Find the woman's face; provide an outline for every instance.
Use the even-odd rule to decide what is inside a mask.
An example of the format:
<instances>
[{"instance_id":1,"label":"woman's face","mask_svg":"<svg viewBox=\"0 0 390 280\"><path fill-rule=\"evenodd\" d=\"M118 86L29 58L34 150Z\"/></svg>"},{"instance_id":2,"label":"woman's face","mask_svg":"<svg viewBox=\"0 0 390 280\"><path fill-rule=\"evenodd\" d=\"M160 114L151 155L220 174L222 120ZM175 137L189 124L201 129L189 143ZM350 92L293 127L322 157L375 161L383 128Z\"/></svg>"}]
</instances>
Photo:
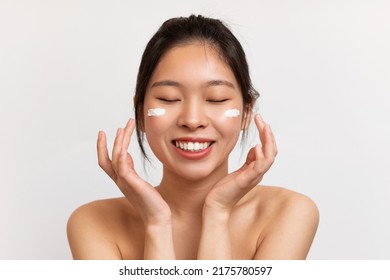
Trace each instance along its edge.
<instances>
[{"instance_id":1,"label":"woman's face","mask_svg":"<svg viewBox=\"0 0 390 280\"><path fill-rule=\"evenodd\" d=\"M243 110L243 104L241 92L234 75L227 64L221 59L216 51L206 44L195 43L172 48L162 58L156 68L149 82L146 93L144 105L144 129L149 145L156 156L162 163L165 169L188 179L199 180L215 172L227 172L228 155L235 146L242 128Z\"/></svg>"}]
</instances>

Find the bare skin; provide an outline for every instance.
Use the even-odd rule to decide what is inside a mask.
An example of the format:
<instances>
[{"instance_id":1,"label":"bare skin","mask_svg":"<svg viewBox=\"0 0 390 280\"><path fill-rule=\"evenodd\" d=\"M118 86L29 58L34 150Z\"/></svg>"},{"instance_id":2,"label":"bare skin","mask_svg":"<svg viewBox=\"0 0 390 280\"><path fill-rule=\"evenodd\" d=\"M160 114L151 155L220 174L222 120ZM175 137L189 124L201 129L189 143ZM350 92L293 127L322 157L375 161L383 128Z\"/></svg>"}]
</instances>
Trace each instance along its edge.
<instances>
[{"instance_id":1,"label":"bare skin","mask_svg":"<svg viewBox=\"0 0 390 280\"><path fill-rule=\"evenodd\" d=\"M300 194L278 187L259 186L254 189L236 205L229 222L229 229L231 240L232 259L305 259L309 250L318 225L318 213L315 204L308 198ZM115 199L101 200L90 203L78 208L70 219L68 233L74 259L144 259L145 235L144 224L138 214L129 204L126 198L117 198ZM173 220L173 241L176 259L197 259L198 250L201 228L201 215L189 214L183 214Z\"/></svg>"},{"instance_id":2,"label":"bare skin","mask_svg":"<svg viewBox=\"0 0 390 280\"><path fill-rule=\"evenodd\" d=\"M144 188L165 201L169 201L170 220L163 218L163 223L153 223L147 228L143 212L137 210L138 205L125 197L120 198L96 201L82 206L73 213L68 223L68 235L74 259L199 259L200 250L212 251L213 255L203 259L305 259L312 243L318 224L318 211L314 203L307 197L283 188L258 185L250 190L234 204L228 214L218 209L217 214L211 217L209 236L204 237L203 231L207 226L205 216L205 203L198 204L192 195L188 200L188 188L182 187L183 192L175 193L175 200L161 187L154 188L145 184ZM104 147L105 137L102 133L99 142L102 155L106 152ZM222 231L213 234L213 230L218 230L218 224ZM154 254L160 246L162 254ZM137 198L138 194L130 194L133 199ZM202 242L207 243L207 247L202 249ZM244 163L243 170L247 169L248 164ZM164 209L156 209L160 214ZM230 177L224 177L222 183ZM115 182L120 185L118 177ZM151 243L150 247L147 246L147 241ZM153 252L148 254L147 250Z\"/></svg>"},{"instance_id":3,"label":"bare skin","mask_svg":"<svg viewBox=\"0 0 390 280\"><path fill-rule=\"evenodd\" d=\"M254 119L259 136L259 144L249 150L245 163L236 172L228 173L228 156L236 143L240 130L248 128L250 118L225 118L222 113L225 109L238 108L245 113L240 91L234 76L230 69L213 48L195 43L174 48L166 53L154 71L145 98L144 111L150 108L167 108L168 114L160 118L145 118L143 128L152 149L163 165L163 177L159 186L153 187L137 175L131 155L127 152L135 124L131 118L125 127L118 130L110 159L105 132L99 132L97 147L99 164L124 194L123 198L96 201L82 206L73 213L68 222L68 238L74 259L305 259L312 243L318 224L318 210L310 199L300 194L281 188L258 185L271 166L277 154L275 139L269 125L257 114ZM212 143L209 154L202 159L194 159L183 154L174 144L185 137L193 139L210 139Z\"/></svg>"}]
</instances>

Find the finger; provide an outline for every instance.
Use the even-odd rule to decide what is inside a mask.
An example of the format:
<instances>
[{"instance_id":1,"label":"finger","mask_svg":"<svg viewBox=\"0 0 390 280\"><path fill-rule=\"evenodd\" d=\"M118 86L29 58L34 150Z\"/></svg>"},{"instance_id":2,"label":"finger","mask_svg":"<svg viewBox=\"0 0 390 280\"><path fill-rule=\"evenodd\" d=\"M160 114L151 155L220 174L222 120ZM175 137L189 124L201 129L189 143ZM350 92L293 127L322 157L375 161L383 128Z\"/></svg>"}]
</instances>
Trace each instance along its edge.
<instances>
[{"instance_id":1,"label":"finger","mask_svg":"<svg viewBox=\"0 0 390 280\"><path fill-rule=\"evenodd\" d=\"M260 182L264 173L264 156L262 152L261 146L262 145L258 144L251 149L251 153L247 156L253 160L251 162L247 162L241 169L242 172L240 172L236 179L237 186L242 189L251 189Z\"/></svg>"},{"instance_id":2,"label":"finger","mask_svg":"<svg viewBox=\"0 0 390 280\"><path fill-rule=\"evenodd\" d=\"M266 125L265 130L265 135L266 141L264 146L263 147L263 152L265 156L266 159L272 162L277 154L277 150L275 138L269 125Z\"/></svg>"},{"instance_id":3,"label":"finger","mask_svg":"<svg viewBox=\"0 0 390 280\"><path fill-rule=\"evenodd\" d=\"M131 156L127 151L126 154L126 162L129 168L135 172L134 168L134 164L133 160Z\"/></svg>"},{"instance_id":4,"label":"finger","mask_svg":"<svg viewBox=\"0 0 390 280\"><path fill-rule=\"evenodd\" d=\"M278 153L278 150L274 134L270 126L271 135L272 137L272 141L274 149L275 156L275 158Z\"/></svg>"},{"instance_id":5,"label":"finger","mask_svg":"<svg viewBox=\"0 0 390 280\"><path fill-rule=\"evenodd\" d=\"M118 162L118 174L119 178L126 182L126 185L131 186L135 189L141 183L139 179L141 179L140 178L132 167L133 165L132 159L130 155L125 149L126 148L122 148L119 155ZM131 190L130 189L126 189L125 191L123 188L122 192L126 192ZM130 160L131 164L128 164Z\"/></svg>"},{"instance_id":6,"label":"finger","mask_svg":"<svg viewBox=\"0 0 390 280\"><path fill-rule=\"evenodd\" d=\"M262 152L261 146L260 144L256 144L256 146L251 148L247 156L246 161L242 167L239 170L247 172L245 176L247 176L250 181L253 176L257 176L261 167L263 166L264 160L264 156Z\"/></svg>"},{"instance_id":7,"label":"finger","mask_svg":"<svg viewBox=\"0 0 390 280\"><path fill-rule=\"evenodd\" d=\"M112 154L112 165L116 173L118 173L118 159L119 159L122 147L123 139L123 130L122 128L118 128L116 136L113 147Z\"/></svg>"},{"instance_id":8,"label":"finger","mask_svg":"<svg viewBox=\"0 0 390 280\"><path fill-rule=\"evenodd\" d=\"M256 159L253 166L253 169L257 174L264 173L265 157L262 149L263 147L258 144L255 147L255 153Z\"/></svg>"},{"instance_id":9,"label":"finger","mask_svg":"<svg viewBox=\"0 0 390 280\"><path fill-rule=\"evenodd\" d=\"M249 151L247 155L246 161L244 163L239 169L233 172L241 172L247 170L250 165L256 158L254 149L256 148L254 147L252 147Z\"/></svg>"},{"instance_id":10,"label":"finger","mask_svg":"<svg viewBox=\"0 0 390 280\"><path fill-rule=\"evenodd\" d=\"M265 158L266 158L267 164L271 165L277 153L277 151L275 139L269 125L264 122L260 115L256 115L255 118L255 122L257 127L259 131L259 135L262 146L262 150Z\"/></svg>"},{"instance_id":11,"label":"finger","mask_svg":"<svg viewBox=\"0 0 390 280\"><path fill-rule=\"evenodd\" d=\"M112 163L109 157L108 151L107 148L107 142L105 133L103 131L99 131L98 136L97 146L98 162L99 166L115 181L117 177L115 172L113 168L112 167Z\"/></svg>"},{"instance_id":12,"label":"finger","mask_svg":"<svg viewBox=\"0 0 390 280\"><path fill-rule=\"evenodd\" d=\"M252 147L249 151L247 156L245 164L249 165L252 162L256 160L255 147Z\"/></svg>"},{"instance_id":13,"label":"finger","mask_svg":"<svg viewBox=\"0 0 390 280\"><path fill-rule=\"evenodd\" d=\"M124 136L123 143L122 147L127 151L131 140L131 137L133 133L135 126L135 120L130 118L124 130Z\"/></svg>"},{"instance_id":14,"label":"finger","mask_svg":"<svg viewBox=\"0 0 390 280\"><path fill-rule=\"evenodd\" d=\"M120 178L125 178L129 171L127 163L126 155L126 151L122 146L118 159L118 174Z\"/></svg>"},{"instance_id":15,"label":"finger","mask_svg":"<svg viewBox=\"0 0 390 280\"><path fill-rule=\"evenodd\" d=\"M266 125L266 124L259 113L255 117L255 123L259 133L259 136L262 146L265 140L264 129Z\"/></svg>"}]
</instances>

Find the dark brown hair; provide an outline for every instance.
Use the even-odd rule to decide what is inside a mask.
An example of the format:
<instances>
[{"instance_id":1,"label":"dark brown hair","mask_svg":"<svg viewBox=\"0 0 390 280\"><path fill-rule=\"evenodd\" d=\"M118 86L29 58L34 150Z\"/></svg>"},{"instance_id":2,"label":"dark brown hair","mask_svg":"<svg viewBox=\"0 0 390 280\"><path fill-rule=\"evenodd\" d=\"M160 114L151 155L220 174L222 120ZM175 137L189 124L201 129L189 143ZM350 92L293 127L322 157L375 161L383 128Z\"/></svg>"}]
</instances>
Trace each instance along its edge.
<instances>
[{"instance_id":1,"label":"dark brown hair","mask_svg":"<svg viewBox=\"0 0 390 280\"><path fill-rule=\"evenodd\" d=\"M259 95L252 85L245 53L240 43L224 23L217 19L191 15L192 16L173 18L165 21L148 43L143 54L139 68L134 100L137 138L143 155L147 158L143 145L143 134L142 130L144 119L144 110L143 110L146 91L149 81L154 71L163 55L175 46L186 43L195 42L204 42L215 48L221 57L230 67L240 87L242 95L245 113L252 109L255 101ZM249 114L244 114L244 122Z\"/></svg>"}]
</instances>

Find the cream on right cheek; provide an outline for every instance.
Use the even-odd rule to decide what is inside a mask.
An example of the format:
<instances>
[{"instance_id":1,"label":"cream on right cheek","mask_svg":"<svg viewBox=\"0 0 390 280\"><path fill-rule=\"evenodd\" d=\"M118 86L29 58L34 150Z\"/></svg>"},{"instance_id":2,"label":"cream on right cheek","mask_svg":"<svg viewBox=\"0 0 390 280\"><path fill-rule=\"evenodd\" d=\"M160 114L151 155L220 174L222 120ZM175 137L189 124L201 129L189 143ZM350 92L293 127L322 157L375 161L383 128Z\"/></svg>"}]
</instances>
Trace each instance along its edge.
<instances>
[{"instance_id":1,"label":"cream on right cheek","mask_svg":"<svg viewBox=\"0 0 390 280\"><path fill-rule=\"evenodd\" d=\"M154 117L158 117L162 116L166 114L166 109L162 108L150 108L152 109L148 109L147 114L147 116Z\"/></svg>"}]
</instances>

